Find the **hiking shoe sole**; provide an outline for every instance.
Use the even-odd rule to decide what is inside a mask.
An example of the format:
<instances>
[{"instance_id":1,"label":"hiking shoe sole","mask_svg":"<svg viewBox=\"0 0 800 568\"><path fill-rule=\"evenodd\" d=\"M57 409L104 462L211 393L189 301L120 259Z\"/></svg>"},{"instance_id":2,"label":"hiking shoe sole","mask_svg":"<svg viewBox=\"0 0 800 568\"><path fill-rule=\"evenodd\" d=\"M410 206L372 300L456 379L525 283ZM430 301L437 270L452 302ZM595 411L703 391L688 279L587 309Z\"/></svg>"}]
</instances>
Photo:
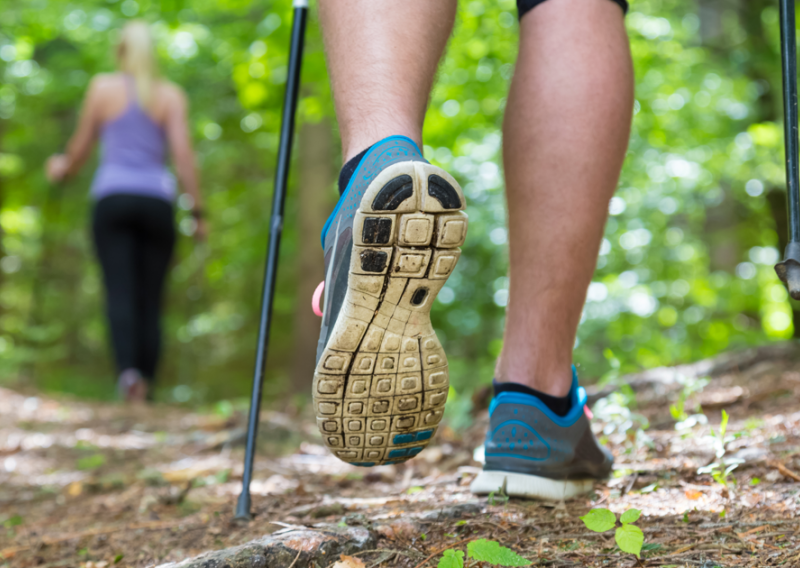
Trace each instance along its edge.
<instances>
[{"instance_id":1,"label":"hiking shoe sole","mask_svg":"<svg viewBox=\"0 0 800 568\"><path fill-rule=\"evenodd\" d=\"M353 222L353 241L347 291L342 307L316 367L313 385L313 401L317 421L324 442L338 458L355 465L370 466L402 462L416 455L428 445L442 417L450 383L446 355L430 323L430 312L433 302L458 262L468 225L463 193L454 178L441 169L421 161L398 162L383 169L365 190Z\"/></svg>"},{"instance_id":2,"label":"hiking shoe sole","mask_svg":"<svg viewBox=\"0 0 800 568\"><path fill-rule=\"evenodd\" d=\"M470 486L471 492L478 495L495 493L507 496L555 501L566 500L590 492L593 488L595 480L591 479L577 480L556 480L533 475L509 472L483 470L475 479Z\"/></svg>"}]
</instances>

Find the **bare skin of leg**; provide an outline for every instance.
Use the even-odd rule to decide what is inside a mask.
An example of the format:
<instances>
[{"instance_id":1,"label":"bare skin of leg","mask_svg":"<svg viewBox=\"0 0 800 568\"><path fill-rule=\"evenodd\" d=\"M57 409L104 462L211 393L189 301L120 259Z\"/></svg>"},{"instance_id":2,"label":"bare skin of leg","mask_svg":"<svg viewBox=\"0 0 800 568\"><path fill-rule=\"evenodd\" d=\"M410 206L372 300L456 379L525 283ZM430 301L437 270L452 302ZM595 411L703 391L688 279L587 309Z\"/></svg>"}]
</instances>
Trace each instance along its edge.
<instances>
[{"instance_id":1,"label":"bare skin of leg","mask_svg":"<svg viewBox=\"0 0 800 568\"><path fill-rule=\"evenodd\" d=\"M583 303L594 268L610 199L616 186L629 135L633 98L631 60L620 7L609 0L556 0L536 7L522 19L520 56L507 108L504 157L508 190L511 264L510 295L504 349L497 368L497 380L521 383L556 397L569 392L571 353ZM393 4L390 10L374 0L341 0L320 3L320 13L345 161L381 139L391 135L406 135L420 144L425 112L436 69L453 25L456 6L455 0L413 0Z\"/></svg>"},{"instance_id":2,"label":"bare skin of leg","mask_svg":"<svg viewBox=\"0 0 800 568\"><path fill-rule=\"evenodd\" d=\"M405 135L421 146L423 121L436 70L452 30L456 11L456 0L410 0L390 3L372 0L337 0L320 2L319 9L336 110L343 146L343 156L346 161L376 142L391 135Z\"/></svg>"},{"instance_id":3,"label":"bare skin of leg","mask_svg":"<svg viewBox=\"0 0 800 568\"><path fill-rule=\"evenodd\" d=\"M608 202L614 193L628 143L633 103L633 72L628 40L620 7L609 0L556 0L541 4L522 17L520 52L506 110L504 130L504 158L509 216L510 289L503 351L497 365L496 379L521 383L553 396L564 396L570 391L572 352L587 289L593 274L608 210Z\"/></svg>"}]
</instances>

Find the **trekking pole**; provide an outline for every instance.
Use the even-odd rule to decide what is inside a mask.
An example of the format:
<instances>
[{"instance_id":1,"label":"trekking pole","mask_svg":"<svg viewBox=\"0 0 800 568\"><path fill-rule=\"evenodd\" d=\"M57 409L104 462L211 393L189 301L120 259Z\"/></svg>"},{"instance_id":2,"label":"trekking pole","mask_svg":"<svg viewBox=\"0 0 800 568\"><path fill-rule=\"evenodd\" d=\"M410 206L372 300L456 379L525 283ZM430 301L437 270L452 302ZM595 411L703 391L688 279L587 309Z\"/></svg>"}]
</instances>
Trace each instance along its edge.
<instances>
[{"instance_id":1,"label":"trekking pole","mask_svg":"<svg viewBox=\"0 0 800 568\"><path fill-rule=\"evenodd\" d=\"M787 288L793 299L800 300L800 175L798 171L798 114L797 65L795 21L795 9L794 0L780 0L780 15L783 93L784 103L784 126L789 236L789 243L786 248L783 262L775 266L776 273Z\"/></svg>"},{"instance_id":2,"label":"trekking pole","mask_svg":"<svg viewBox=\"0 0 800 568\"><path fill-rule=\"evenodd\" d=\"M284 203L289 170L301 67L308 7L308 0L293 0L294 9L287 78L282 117L279 147L274 189L267 260L264 280L256 357L248 424L246 448L241 492L237 502L235 519L250 520L251 499L250 490L259 419L260 407L276 279L280 241L283 224Z\"/></svg>"}]
</instances>

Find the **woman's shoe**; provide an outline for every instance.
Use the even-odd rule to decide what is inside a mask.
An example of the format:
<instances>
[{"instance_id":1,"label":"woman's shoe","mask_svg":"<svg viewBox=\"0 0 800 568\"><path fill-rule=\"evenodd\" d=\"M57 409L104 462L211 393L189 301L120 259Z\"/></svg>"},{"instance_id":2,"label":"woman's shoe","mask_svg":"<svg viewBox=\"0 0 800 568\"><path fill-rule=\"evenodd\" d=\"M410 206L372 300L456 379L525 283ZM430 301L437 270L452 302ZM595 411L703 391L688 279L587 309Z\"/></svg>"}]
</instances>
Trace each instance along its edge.
<instances>
[{"instance_id":1,"label":"woman's shoe","mask_svg":"<svg viewBox=\"0 0 800 568\"><path fill-rule=\"evenodd\" d=\"M119 398L129 403L143 403L147 401L148 386L146 381L142 378L140 372L136 369L130 368L123 371L120 375L118 381L118 392Z\"/></svg>"}]
</instances>

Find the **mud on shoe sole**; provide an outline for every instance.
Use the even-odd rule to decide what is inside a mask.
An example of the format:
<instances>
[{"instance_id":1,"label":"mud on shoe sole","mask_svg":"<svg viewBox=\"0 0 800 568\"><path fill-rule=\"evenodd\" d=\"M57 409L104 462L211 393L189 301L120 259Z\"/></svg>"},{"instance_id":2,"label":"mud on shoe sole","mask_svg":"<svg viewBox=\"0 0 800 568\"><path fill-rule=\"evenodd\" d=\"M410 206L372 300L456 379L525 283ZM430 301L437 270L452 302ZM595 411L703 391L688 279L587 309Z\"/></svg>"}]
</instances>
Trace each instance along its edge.
<instances>
[{"instance_id":1,"label":"mud on shoe sole","mask_svg":"<svg viewBox=\"0 0 800 568\"><path fill-rule=\"evenodd\" d=\"M385 168L367 188L353 222L353 245L347 293L337 321L316 368L313 385L314 408L324 443L342 460L362 467L402 462L418 454L428 444L442 418L449 387L447 359L430 323L430 311L436 296L456 266L467 231L466 201L457 182L440 168L421 162L401 162Z\"/></svg>"}]
</instances>

